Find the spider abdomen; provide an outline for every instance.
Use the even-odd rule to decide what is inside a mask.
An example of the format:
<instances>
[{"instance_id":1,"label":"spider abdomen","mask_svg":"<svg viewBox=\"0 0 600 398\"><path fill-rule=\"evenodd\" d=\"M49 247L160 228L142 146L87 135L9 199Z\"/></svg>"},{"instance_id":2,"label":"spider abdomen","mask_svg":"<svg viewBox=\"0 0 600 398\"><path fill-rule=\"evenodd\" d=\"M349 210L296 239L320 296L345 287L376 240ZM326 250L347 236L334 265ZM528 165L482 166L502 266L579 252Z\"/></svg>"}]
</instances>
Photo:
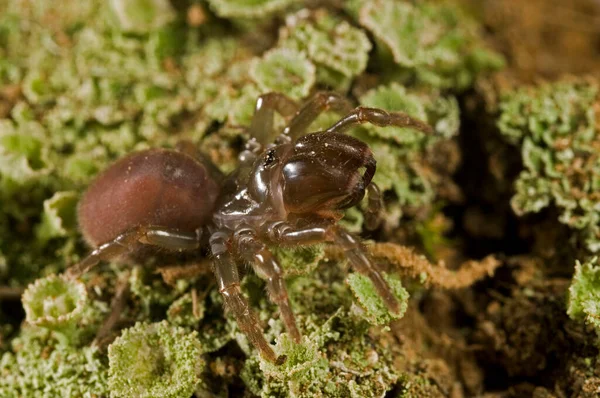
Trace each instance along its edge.
<instances>
[{"instance_id":1,"label":"spider abdomen","mask_svg":"<svg viewBox=\"0 0 600 398\"><path fill-rule=\"evenodd\" d=\"M185 232L193 232L207 222L211 217L215 202L219 194L219 184L211 176L206 167L201 162L186 154L172 150L160 149L151 149L132 154L116 162L95 179L84 195L79 205L78 214L80 227L87 242L94 247L111 240L120 234L135 227L152 225L175 229Z\"/></svg>"}]
</instances>

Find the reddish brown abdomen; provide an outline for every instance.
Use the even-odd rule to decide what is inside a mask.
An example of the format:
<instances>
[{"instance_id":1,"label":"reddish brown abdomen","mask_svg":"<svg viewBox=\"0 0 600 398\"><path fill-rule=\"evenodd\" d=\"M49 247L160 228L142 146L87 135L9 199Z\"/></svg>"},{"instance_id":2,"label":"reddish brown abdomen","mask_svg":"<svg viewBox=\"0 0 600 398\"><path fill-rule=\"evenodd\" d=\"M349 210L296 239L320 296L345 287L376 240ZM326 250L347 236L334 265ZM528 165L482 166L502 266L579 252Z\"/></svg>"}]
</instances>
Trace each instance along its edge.
<instances>
[{"instance_id":1,"label":"reddish brown abdomen","mask_svg":"<svg viewBox=\"0 0 600 398\"><path fill-rule=\"evenodd\" d=\"M153 225L174 228L187 232L193 232L209 220L219 192L219 183L212 178L204 165L190 156L176 151L163 149L153 149L132 154L116 162L95 179L84 195L79 205L78 214L80 227L86 240L94 247L111 240L127 230L143 225Z\"/></svg>"}]
</instances>

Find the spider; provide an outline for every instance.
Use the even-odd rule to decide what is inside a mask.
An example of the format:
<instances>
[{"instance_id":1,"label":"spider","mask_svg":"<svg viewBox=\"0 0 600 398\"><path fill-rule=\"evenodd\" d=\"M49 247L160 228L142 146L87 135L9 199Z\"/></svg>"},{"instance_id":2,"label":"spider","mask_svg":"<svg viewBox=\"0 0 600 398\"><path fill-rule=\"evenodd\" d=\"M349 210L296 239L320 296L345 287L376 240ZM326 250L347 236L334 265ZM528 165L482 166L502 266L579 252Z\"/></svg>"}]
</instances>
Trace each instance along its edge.
<instances>
[{"instance_id":1,"label":"spider","mask_svg":"<svg viewBox=\"0 0 600 398\"><path fill-rule=\"evenodd\" d=\"M237 263L244 261L251 264L258 276L265 280L270 298L278 307L287 331L295 342L302 340L290 304L282 270L267 245L291 246L330 242L343 249L353 269L370 278L386 306L393 312L399 312L399 302L358 239L337 225L343 210L358 204L367 192L366 226L376 228L382 203L380 191L372 181L376 168L376 160L367 144L343 132L366 121L378 126L412 127L426 133L433 132L430 126L403 113L389 113L379 109L363 107L353 108L348 100L336 93L319 91L301 108L284 94L270 93L259 96L249 131L251 138L239 156L239 166L226 178L189 143L182 143L175 149L151 149L131 154L116 162L95 179L84 194L78 209L79 225L85 239L94 249L86 258L66 271L70 277L77 278L101 261L135 253L150 245L173 251L194 251L208 245L212 257L213 271L225 305L234 316L240 328L266 360L280 364L286 359L277 356L265 338L259 322L241 290ZM330 109L346 116L324 131L305 134L308 128L318 115ZM283 132L275 138L274 123L275 111L290 120Z\"/></svg>"}]
</instances>

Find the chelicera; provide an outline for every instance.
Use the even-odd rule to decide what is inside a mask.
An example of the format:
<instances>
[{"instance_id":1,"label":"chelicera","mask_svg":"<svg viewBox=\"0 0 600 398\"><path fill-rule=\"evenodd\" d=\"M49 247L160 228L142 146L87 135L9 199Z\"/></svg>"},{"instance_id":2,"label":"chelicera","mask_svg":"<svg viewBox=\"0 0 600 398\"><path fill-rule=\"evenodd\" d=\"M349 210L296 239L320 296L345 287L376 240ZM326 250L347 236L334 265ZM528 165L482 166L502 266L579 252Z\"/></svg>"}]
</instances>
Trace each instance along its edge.
<instances>
[{"instance_id":1,"label":"chelicera","mask_svg":"<svg viewBox=\"0 0 600 398\"><path fill-rule=\"evenodd\" d=\"M266 281L270 299L279 307L281 318L294 341L299 342L301 338L290 304L281 267L269 249L269 245L291 246L330 242L342 247L352 268L370 278L387 307L393 312L399 312L399 303L358 239L337 225L343 210L356 205L368 194L368 208L365 212L367 226L376 226L382 197L372 179L376 170L376 161L370 148L363 142L343 132L366 121L378 126L413 127L427 134L432 131L428 125L403 113L389 113L379 109L363 107L353 108L345 98L335 93L320 92L300 108L283 94L271 93L259 97L249 131L251 137L239 157L239 167L228 177L220 176L213 165L199 155L191 144L180 145L177 150L153 149L131 154L112 165L93 182L79 204L79 222L84 237L95 249L79 263L66 272L72 277L78 277L101 261L137 252L146 245L177 251L199 250L206 244L211 252L214 273L226 307L232 312L240 328L265 359L277 363L282 362L265 339L260 325L241 290L237 265L241 262L250 263L258 275ZM329 109L345 115L327 130L306 134L308 128L318 115ZM274 112L291 119L282 134L275 136Z\"/></svg>"}]
</instances>

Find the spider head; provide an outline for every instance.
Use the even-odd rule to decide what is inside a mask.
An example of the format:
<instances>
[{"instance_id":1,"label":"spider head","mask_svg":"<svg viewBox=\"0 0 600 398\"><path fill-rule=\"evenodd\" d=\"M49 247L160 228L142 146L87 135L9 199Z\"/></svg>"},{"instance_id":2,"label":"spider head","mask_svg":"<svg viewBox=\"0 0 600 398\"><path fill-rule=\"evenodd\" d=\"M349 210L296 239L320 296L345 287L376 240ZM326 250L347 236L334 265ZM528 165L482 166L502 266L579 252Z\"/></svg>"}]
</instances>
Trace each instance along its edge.
<instances>
[{"instance_id":1,"label":"spider head","mask_svg":"<svg viewBox=\"0 0 600 398\"><path fill-rule=\"evenodd\" d=\"M320 211L342 210L358 204L364 196L366 188L373 178L376 168L376 162L370 149L365 143L351 136L341 134L320 132L306 135L300 138L294 145L293 149L283 163L281 171L281 181L283 200L286 210L290 213L312 213Z\"/></svg>"}]
</instances>

